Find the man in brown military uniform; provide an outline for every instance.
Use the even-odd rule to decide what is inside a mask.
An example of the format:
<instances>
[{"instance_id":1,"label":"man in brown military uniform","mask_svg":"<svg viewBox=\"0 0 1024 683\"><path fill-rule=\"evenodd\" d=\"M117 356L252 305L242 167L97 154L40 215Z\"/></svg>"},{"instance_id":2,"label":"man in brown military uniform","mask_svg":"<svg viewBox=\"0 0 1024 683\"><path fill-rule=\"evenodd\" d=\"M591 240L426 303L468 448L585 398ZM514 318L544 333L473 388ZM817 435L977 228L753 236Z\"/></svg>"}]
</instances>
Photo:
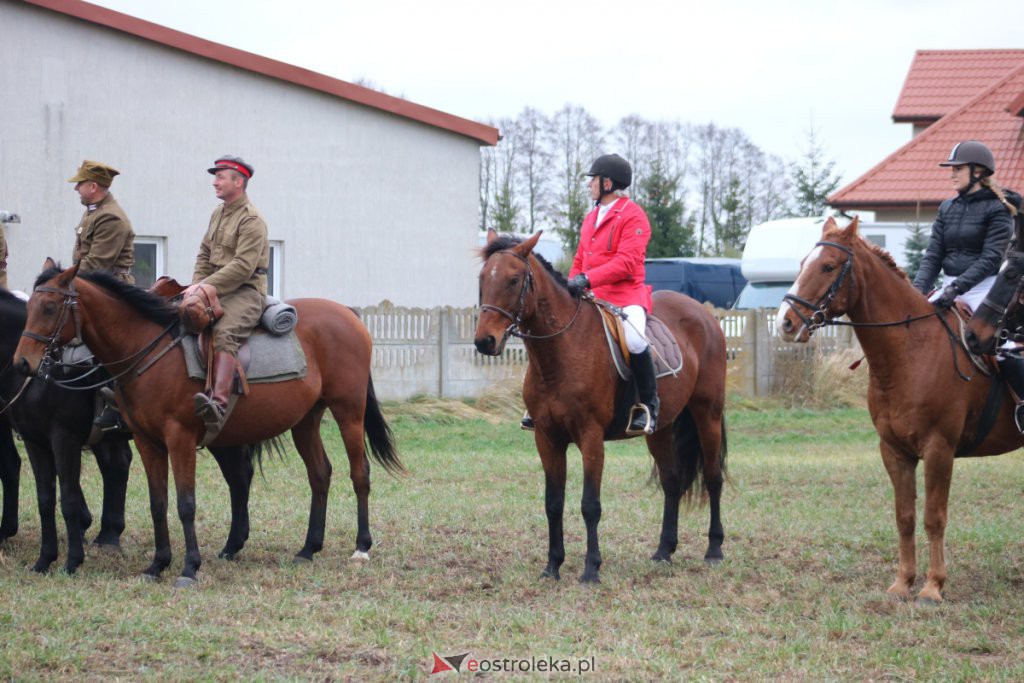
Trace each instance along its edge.
<instances>
[{"instance_id":1,"label":"man in brown military uniform","mask_svg":"<svg viewBox=\"0 0 1024 683\"><path fill-rule=\"evenodd\" d=\"M195 395L196 412L210 428L219 429L222 425L230 395L238 349L256 326L262 313L267 289L267 269L269 265L269 241L266 223L246 195L247 184L254 172L253 167L239 157L222 155L207 172L214 175L213 185L217 197L224 202L214 210L196 260L192 284L208 284L214 287L224 312L213 328L216 351L210 370L213 377L211 397L202 392Z\"/></svg>"},{"instance_id":2,"label":"man in brown military uniform","mask_svg":"<svg viewBox=\"0 0 1024 683\"><path fill-rule=\"evenodd\" d=\"M68 182L74 182L82 204L87 207L76 230L76 240L72 261L80 263L80 272L105 271L130 284L134 284L132 269L134 262L134 234L130 221L109 190L114 177L120 172L102 163L86 160Z\"/></svg>"}]
</instances>

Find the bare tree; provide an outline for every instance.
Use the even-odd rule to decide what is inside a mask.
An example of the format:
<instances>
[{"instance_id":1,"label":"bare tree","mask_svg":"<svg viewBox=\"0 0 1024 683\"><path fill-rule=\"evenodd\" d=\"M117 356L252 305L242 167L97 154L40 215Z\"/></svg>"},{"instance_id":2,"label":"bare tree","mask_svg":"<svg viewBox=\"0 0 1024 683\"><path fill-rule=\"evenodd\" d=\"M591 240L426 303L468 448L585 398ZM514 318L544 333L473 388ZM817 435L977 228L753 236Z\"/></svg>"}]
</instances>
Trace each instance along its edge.
<instances>
[{"instance_id":1,"label":"bare tree","mask_svg":"<svg viewBox=\"0 0 1024 683\"><path fill-rule=\"evenodd\" d=\"M519 153L519 142L514 119L500 119L497 125L503 136L494 149L495 155L493 195L490 226L501 232L517 232L519 225L519 206L516 194L516 166Z\"/></svg>"},{"instance_id":2,"label":"bare tree","mask_svg":"<svg viewBox=\"0 0 1024 683\"><path fill-rule=\"evenodd\" d=\"M566 246L567 255L575 253L579 238L579 228L589 207L589 197L582 177L597 154L604 137L599 122L583 108L575 105L566 105L552 117L549 130L550 142L554 155L554 167L557 178L552 216L555 232L561 236Z\"/></svg>"},{"instance_id":3,"label":"bare tree","mask_svg":"<svg viewBox=\"0 0 1024 683\"><path fill-rule=\"evenodd\" d=\"M536 231L546 211L550 196L549 187L553 179L550 172L550 167L554 152L547 143L546 136L551 124L544 114L533 108L527 107L518 116L515 123L515 134L517 139L518 151L515 163L526 207L526 231L531 233Z\"/></svg>"}]
</instances>

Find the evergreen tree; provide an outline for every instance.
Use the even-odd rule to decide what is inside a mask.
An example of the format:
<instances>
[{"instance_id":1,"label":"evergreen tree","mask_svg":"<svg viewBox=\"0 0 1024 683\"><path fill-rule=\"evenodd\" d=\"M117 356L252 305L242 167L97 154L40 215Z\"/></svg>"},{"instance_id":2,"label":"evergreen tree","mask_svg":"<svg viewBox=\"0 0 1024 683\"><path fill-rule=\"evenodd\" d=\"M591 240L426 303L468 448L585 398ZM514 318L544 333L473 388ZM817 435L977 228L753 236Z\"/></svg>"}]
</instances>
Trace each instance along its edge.
<instances>
[{"instance_id":1,"label":"evergreen tree","mask_svg":"<svg viewBox=\"0 0 1024 683\"><path fill-rule=\"evenodd\" d=\"M824 147L820 144L813 126L807 132L807 148L800 160L791 165L791 183L794 193L794 208L798 216L817 216L822 214L827 206L827 197L839 186L840 178L838 174L833 175L834 161L826 160Z\"/></svg>"},{"instance_id":2,"label":"evergreen tree","mask_svg":"<svg viewBox=\"0 0 1024 683\"><path fill-rule=\"evenodd\" d=\"M652 163L637 189L636 202L646 211L651 227L651 238L647 248L647 258L689 256L695 255L696 249L693 218L686 220L684 204L677 198L679 179L666 173L659 159Z\"/></svg>"},{"instance_id":3,"label":"evergreen tree","mask_svg":"<svg viewBox=\"0 0 1024 683\"><path fill-rule=\"evenodd\" d=\"M915 222L910 227L910 233L904 245L904 250L907 261L907 273L912 282L915 278L920 268L923 257L929 243L930 235L924 228L921 223Z\"/></svg>"}]
</instances>

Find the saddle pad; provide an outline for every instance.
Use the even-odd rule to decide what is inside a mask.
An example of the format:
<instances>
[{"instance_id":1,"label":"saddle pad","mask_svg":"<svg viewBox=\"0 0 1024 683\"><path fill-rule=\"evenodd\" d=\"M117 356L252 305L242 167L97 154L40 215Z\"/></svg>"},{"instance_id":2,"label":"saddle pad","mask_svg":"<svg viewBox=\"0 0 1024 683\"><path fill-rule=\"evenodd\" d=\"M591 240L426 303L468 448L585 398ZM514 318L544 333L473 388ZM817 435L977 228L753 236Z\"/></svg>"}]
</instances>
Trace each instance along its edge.
<instances>
[{"instance_id":1,"label":"saddle pad","mask_svg":"<svg viewBox=\"0 0 1024 683\"><path fill-rule=\"evenodd\" d=\"M253 334L247 341L251 354L251 360L246 372L246 378L249 383L272 383L304 378L307 370L306 358L296 334L293 331L286 335L280 336L264 333ZM197 336L187 334L181 342L190 379L206 380L206 371L200 361L197 346Z\"/></svg>"},{"instance_id":2,"label":"saddle pad","mask_svg":"<svg viewBox=\"0 0 1024 683\"><path fill-rule=\"evenodd\" d=\"M646 337L654 348L655 373L657 377L676 374L682 369L683 363L681 351L674 336L664 323L659 319L649 314L646 325Z\"/></svg>"}]
</instances>

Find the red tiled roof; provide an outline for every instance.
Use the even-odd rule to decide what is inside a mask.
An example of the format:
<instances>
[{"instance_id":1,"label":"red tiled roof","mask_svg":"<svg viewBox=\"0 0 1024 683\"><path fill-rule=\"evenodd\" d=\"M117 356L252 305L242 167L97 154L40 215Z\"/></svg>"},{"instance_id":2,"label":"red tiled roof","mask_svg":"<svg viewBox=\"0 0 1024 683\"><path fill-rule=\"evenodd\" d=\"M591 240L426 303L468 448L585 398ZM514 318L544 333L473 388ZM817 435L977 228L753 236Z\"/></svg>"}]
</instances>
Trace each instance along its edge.
<instances>
[{"instance_id":1,"label":"red tiled roof","mask_svg":"<svg viewBox=\"0 0 1024 683\"><path fill-rule=\"evenodd\" d=\"M24 0L28 3L200 56L342 98L363 105L469 137L488 145L496 145L499 131L494 127L466 119L315 72L210 41L79 0Z\"/></svg>"},{"instance_id":2,"label":"red tiled roof","mask_svg":"<svg viewBox=\"0 0 1024 683\"><path fill-rule=\"evenodd\" d=\"M1011 71L983 92L939 120L863 175L829 197L829 204L836 208L870 210L875 207L927 205L934 206L954 194L947 169L936 165L948 157L949 152L957 142L968 139L980 140L991 148L996 160L996 180L1003 186L1018 190L1024 187L1024 118L1007 111L1009 105L1019 100L1024 91L1024 64Z\"/></svg>"},{"instance_id":3,"label":"red tiled roof","mask_svg":"<svg viewBox=\"0 0 1024 683\"><path fill-rule=\"evenodd\" d=\"M895 122L931 122L937 120L975 97L1015 68L1024 65L1024 49L996 49L992 50L917 50L894 110L892 117Z\"/></svg>"}]
</instances>

